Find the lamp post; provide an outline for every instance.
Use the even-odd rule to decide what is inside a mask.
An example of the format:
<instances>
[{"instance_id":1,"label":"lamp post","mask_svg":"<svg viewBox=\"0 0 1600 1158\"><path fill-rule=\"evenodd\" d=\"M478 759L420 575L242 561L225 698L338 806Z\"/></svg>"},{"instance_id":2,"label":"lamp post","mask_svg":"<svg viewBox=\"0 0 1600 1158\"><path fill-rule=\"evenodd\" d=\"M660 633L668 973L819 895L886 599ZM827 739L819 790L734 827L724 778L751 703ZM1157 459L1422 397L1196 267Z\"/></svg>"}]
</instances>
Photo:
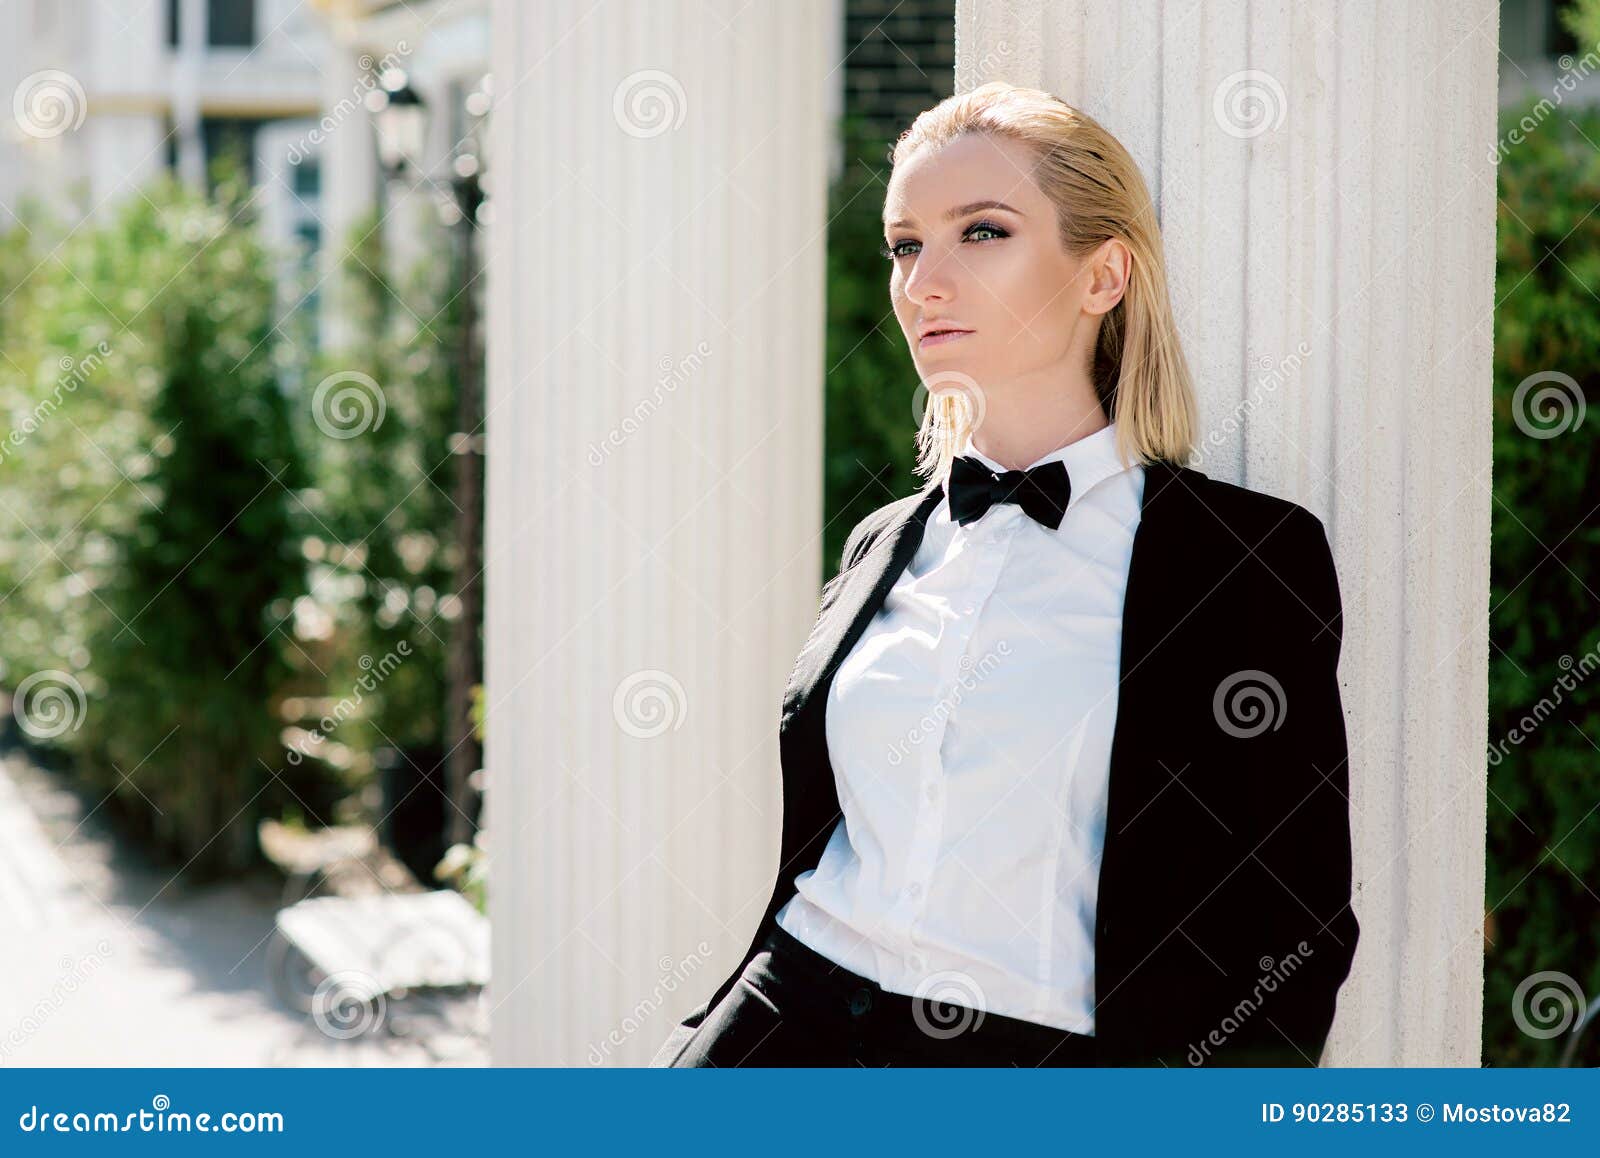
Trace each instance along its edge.
<instances>
[{"instance_id":1,"label":"lamp post","mask_svg":"<svg viewBox=\"0 0 1600 1158\"><path fill-rule=\"evenodd\" d=\"M410 168L417 168L425 142L428 111L425 102L411 86L407 74L400 68L387 68L378 76L378 85L366 94L364 103L373 116L379 160L387 181L399 180Z\"/></svg>"},{"instance_id":2,"label":"lamp post","mask_svg":"<svg viewBox=\"0 0 1600 1158\"><path fill-rule=\"evenodd\" d=\"M450 232L454 263L451 298L460 310L455 352L456 427L447 444L455 468L451 500L455 506L456 596L459 605L447 643L444 789L451 807L444 808L444 845L471 842L477 818L474 778L483 758L472 724L472 691L482 680L483 402L481 340L476 294L479 265L477 239L485 198L486 134L481 130L490 104L487 75L465 99L463 133L451 159L449 194L440 207L443 222ZM426 137L428 108L401 68L386 69L365 101L373 116L380 162L387 182L426 172L421 160Z\"/></svg>"},{"instance_id":3,"label":"lamp post","mask_svg":"<svg viewBox=\"0 0 1600 1158\"><path fill-rule=\"evenodd\" d=\"M408 75L402 68L388 67L379 74L377 86L367 92L362 102L370 112L382 178L379 199L380 212L378 230L380 248L387 253L388 232L382 227L394 210L397 196L403 191L403 179L411 172L421 170L421 159L426 142L429 108L419 93L410 85ZM377 302L382 334L388 335L392 309L388 295L380 295Z\"/></svg>"},{"instance_id":4,"label":"lamp post","mask_svg":"<svg viewBox=\"0 0 1600 1158\"><path fill-rule=\"evenodd\" d=\"M480 213L485 205L486 135L483 131L489 106L489 78L487 74L465 100L466 131L452 163L453 212L445 214L455 241L459 311L457 359L457 430L450 441L456 468L452 495L457 512L459 613L452 625L447 671L449 692L447 782L453 807L447 813L448 844L471 842L476 821L473 775L482 767L482 752L472 724L472 690L482 682L483 451L484 445L483 366L477 294Z\"/></svg>"}]
</instances>

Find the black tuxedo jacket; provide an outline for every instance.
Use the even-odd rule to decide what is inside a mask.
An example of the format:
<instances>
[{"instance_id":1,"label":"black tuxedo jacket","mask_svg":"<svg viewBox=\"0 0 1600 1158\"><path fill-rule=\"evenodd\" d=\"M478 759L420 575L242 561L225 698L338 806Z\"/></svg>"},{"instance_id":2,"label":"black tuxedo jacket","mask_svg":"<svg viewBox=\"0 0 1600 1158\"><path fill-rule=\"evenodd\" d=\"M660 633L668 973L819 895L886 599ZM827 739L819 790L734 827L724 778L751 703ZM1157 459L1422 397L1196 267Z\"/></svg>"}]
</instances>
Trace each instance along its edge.
<instances>
[{"instance_id":1,"label":"black tuxedo jacket","mask_svg":"<svg viewBox=\"0 0 1600 1158\"><path fill-rule=\"evenodd\" d=\"M1101 1065L1318 1065L1360 931L1350 905L1352 881L1346 733L1336 672L1342 637L1341 599L1331 552L1320 519L1297 504L1217 480L1189 467L1147 463L1141 521L1135 535L1125 597L1118 710L1114 730L1095 928L1095 1027ZM801 871L815 867L841 812L822 719L831 679L917 551L926 520L945 494L938 482L868 514L848 536L840 573L823 587L819 616L788 681L780 721L783 815L779 865L769 901L743 958L709 998L673 1030L650 1064L669 1066L760 948Z\"/></svg>"}]
</instances>

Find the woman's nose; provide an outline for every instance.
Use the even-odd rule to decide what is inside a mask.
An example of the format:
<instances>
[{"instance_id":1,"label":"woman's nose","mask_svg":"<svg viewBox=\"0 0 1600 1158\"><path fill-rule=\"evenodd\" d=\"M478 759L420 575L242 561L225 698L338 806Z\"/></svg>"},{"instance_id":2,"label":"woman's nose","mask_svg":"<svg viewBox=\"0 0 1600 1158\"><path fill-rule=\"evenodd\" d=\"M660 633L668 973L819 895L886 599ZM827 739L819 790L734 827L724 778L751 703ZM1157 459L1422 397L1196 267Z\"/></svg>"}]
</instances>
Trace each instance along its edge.
<instances>
[{"instance_id":1,"label":"woman's nose","mask_svg":"<svg viewBox=\"0 0 1600 1158\"><path fill-rule=\"evenodd\" d=\"M950 259L927 255L925 251L918 256L911 275L906 281L905 290L910 299L918 303L931 299L948 301L953 288L953 279L947 265Z\"/></svg>"}]
</instances>

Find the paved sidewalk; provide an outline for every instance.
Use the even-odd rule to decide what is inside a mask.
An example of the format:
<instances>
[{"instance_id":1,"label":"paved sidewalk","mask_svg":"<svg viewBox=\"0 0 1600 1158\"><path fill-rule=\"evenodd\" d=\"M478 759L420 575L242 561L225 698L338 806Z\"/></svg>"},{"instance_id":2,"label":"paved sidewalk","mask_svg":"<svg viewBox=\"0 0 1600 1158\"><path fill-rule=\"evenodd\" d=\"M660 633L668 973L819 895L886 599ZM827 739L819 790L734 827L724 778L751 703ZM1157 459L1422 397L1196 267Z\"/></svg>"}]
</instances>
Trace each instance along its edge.
<instances>
[{"instance_id":1,"label":"paved sidewalk","mask_svg":"<svg viewBox=\"0 0 1600 1158\"><path fill-rule=\"evenodd\" d=\"M407 1066L488 1064L485 1007L475 998L414 998L387 1002L377 1031L346 1040L324 1034L310 1017L288 1010L273 995L267 971L267 945L281 886L266 873L248 880L192 888L180 875L149 865L121 845L93 809L62 785L61 779L13 751L0 757L0 1024L0 1066Z\"/></svg>"}]
</instances>

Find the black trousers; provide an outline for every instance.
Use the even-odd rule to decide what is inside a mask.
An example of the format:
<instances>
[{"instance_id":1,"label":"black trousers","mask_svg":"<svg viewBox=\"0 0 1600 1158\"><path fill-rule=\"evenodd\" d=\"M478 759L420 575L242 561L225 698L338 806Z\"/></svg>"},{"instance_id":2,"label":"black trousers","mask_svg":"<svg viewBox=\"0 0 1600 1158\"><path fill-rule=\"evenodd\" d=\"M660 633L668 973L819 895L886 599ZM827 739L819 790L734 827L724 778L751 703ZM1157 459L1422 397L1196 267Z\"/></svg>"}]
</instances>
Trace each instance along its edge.
<instances>
[{"instance_id":1,"label":"black trousers","mask_svg":"<svg viewBox=\"0 0 1600 1158\"><path fill-rule=\"evenodd\" d=\"M710 1011L673 1065L677 1067L1002 1066L1053 1067L1094 1065L1095 1038L966 1006L892 993L816 952L777 926L722 1001Z\"/></svg>"}]
</instances>

